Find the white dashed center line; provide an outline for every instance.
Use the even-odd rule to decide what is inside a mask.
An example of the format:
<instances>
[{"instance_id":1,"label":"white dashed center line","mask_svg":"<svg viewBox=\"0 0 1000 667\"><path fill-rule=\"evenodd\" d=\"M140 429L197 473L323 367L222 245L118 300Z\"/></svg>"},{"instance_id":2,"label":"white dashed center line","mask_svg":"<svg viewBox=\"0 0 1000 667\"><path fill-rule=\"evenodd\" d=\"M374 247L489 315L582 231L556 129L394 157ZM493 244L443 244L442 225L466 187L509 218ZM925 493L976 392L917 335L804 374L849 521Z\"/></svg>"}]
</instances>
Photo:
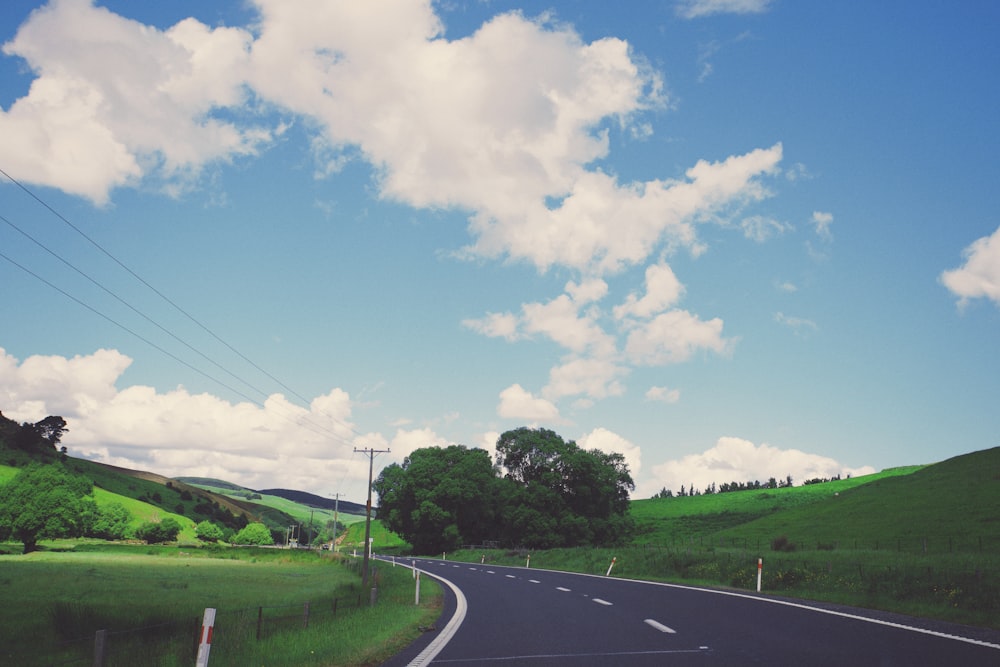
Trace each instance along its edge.
<instances>
[{"instance_id":1,"label":"white dashed center line","mask_svg":"<svg viewBox=\"0 0 1000 667\"><path fill-rule=\"evenodd\" d=\"M672 634L676 634L676 631L671 628L664 625L652 619L645 619L645 623L658 630L662 632Z\"/></svg>"},{"instance_id":2,"label":"white dashed center line","mask_svg":"<svg viewBox=\"0 0 1000 667\"><path fill-rule=\"evenodd\" d=\"M594 598L591 600L599 604L607 606L611 606L614 604L612 603L599 598Z\"/></svg>"},{"instance_id":3,"label":"white dashed center line","mask_svg":"<svg viewBox=\"0 0 1000 667\"><path fill-rule=\"evenodd\" d=\"M556 591L557 590L564 592L571 592L571 589L566 588L562 587L557 587Z\"/></svg>"}]
</instances>

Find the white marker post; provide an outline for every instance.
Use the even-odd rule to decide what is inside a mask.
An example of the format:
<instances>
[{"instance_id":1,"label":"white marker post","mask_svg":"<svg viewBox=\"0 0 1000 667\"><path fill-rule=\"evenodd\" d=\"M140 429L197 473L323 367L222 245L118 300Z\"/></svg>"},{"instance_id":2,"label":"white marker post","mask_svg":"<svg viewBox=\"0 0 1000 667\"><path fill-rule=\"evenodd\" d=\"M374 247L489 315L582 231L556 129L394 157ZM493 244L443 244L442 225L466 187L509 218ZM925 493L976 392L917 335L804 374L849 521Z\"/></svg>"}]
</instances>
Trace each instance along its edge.
<instances>
[{"instance_id":1,"label":"white marker post","mask_svg":"<svg viewBox=\"0 0 1000 667\"><path fill-rule=\"evenodd\" d=\"M415 605L419 607L420 601L420 580L419 571L415 571L415 578L416 581L415 586Z\"/></svg>"},{"instance_id":2,"label":"white marker post","mask_svg":"<svg viewBox=\"0 0 1000 667\"><path fill-rule=\"evenodd\" d=\"M613 557L613 558L606 573L606 576L610 576L611 571L616 561L616 557Z\"/></svg>"},{"instance_id":3,"label":"white marker post","mask_svg":"<svg viewBox=\"0 0 1000 667\"><path fill-rule=\"evenodd\" d=\"M199 644L196 661L196 667L207 667L210 651L216 613L216 608L206 608L204 613L203 622L200 635Z\"/></svg>"},{"instance_id":4,"label":"white marker post","mask_svg":"<svg viewBox=\"0 0 1000 667\"><path fill-rule=\"evenodd\" d=\"M762 558L759 557L757 567L757 585L756 589L758 593L761 591L762 565Z\"/></svg>"},{"instance_id":5,"label":"white marker post","mask_svg":"<svg viewBox=\"0 0 1000 667\"><path fill-rule=\"evenodd\" d=\"M531 558L530 554L527 555L526 568L530 568L530 558Z\"/></svg>"}]
</instances>

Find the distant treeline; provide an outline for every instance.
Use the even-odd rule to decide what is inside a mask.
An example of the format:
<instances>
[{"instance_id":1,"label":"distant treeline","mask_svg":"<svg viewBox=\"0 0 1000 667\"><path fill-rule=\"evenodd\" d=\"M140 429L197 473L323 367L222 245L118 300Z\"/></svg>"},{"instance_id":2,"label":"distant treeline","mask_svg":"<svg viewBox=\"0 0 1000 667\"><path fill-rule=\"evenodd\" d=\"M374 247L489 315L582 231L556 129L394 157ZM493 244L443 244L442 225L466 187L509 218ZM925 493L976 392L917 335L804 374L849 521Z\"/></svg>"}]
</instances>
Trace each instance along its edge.
<instances>
[{"instance_id":1,"label":"distant treeline","mask_svg":"<svg viewBox=\"0 0 1000 667\"><path fill-rule=\"evenodd\" d=\"M661 491L653 495L652 498L665 498L706 495L741 491L786 488L793 486L793 479L791 475L787 475L782 481L772 477L765 482L757 480L745 482L731 482L718 485L714 482L707 486L703 491L695 488L693 484L688 487L682 485L679 492L675 494L673 491L664 487ZM803 486L841 480L840 474L830 478L814 478L804 481Z\"/></svg>"}]
</instances>

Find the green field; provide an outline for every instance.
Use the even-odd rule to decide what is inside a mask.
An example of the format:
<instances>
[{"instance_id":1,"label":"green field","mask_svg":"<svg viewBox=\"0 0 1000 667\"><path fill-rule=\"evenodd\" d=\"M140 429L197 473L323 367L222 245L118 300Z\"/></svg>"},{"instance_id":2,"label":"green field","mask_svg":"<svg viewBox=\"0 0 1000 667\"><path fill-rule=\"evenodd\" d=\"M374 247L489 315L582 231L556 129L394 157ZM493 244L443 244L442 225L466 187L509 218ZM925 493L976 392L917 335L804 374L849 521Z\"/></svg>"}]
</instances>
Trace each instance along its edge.
<instances>
[{"instance_id":1,"label":"green field","mask_svg":"<svg viewBox=\"0 0 1000 667\"><path fill-rule=\"evenodd\" d=\"M409 570L378 564L379 602L373 608L360 589L357 560L313 552L272 549L195 549L101 545L63 545L69 551L33 553L27 556L0 556L0 637L0 665L90 664L96 632L107 629L107 665L192 665L200 622L206 606L218 609L210 664L217 665L283 665L378 664L420 635L418 626L432 624L441 610L440 588L432 584L422 586L420 607L414 605L413 583ZM309 602L309 627L304 629L305 604Z\"/></svg>"}]
</instances>

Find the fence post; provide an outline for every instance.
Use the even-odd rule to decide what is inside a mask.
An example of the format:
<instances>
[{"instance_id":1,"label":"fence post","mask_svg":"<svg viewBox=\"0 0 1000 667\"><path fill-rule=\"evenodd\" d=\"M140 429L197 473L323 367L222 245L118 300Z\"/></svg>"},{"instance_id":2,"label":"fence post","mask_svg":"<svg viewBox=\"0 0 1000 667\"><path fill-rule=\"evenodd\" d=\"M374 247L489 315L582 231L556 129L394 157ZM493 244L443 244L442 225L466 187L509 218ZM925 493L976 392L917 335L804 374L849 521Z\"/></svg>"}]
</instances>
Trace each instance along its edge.
<instances>
[{"instance_id":1,"label":"fence post","mask_svg":"<svg viewBox=\"0 0 1000 667\"><path fill-rule=\"evenodd\" d=\"M216 608L206 608L204 614L199 645L196 662L196 667L207 667L209 658L216 614Z\"/></svg>"},{"instance_id":2,"label":"fence post","mask_svg":"<svg viewBox=\"0 0 1000 667\"><path fill-rule=\"evenodd\" d=\"M103 667L105 659L107 630L97 630L95 635L94 652L93 667Z\"/></svg>"}]
</instances>

